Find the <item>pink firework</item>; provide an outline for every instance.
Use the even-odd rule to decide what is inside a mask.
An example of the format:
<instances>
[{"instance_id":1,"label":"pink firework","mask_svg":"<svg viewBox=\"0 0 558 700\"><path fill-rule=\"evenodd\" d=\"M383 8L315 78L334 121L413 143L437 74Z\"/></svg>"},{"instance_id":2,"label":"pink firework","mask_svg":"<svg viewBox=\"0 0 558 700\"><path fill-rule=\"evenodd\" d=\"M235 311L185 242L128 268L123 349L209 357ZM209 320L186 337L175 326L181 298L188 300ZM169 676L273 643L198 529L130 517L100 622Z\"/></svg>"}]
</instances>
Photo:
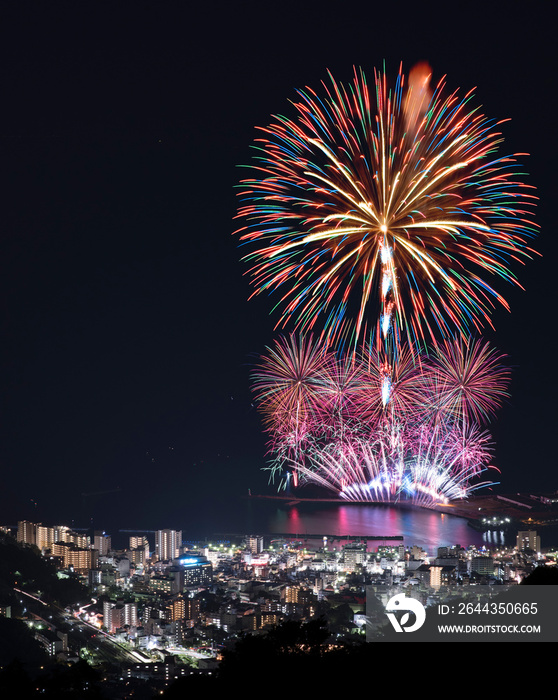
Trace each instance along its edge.
<instances>
[{"instance_id":1,"label":"pink firework","mask_svg":"<svg viewBox=\"0 0 558 700\"><path fill-rule=\"evenodd\" d=\"M460 423L467 425L473 422L483 423L493 416L503 400L509 396L507 391L510 377L509 368L502 364L504 357L491 348L488 343L478 340L466 342L461 339L446 342L437 348L433 358L430 379L433 384L432 391L439 410L453 415Z\"/></svg>"},{"instance_id":2,"label":"pink firework","mask_svg":"<svg viewBox=\"0 0 558 700\"><path fill-rule=\"evenodd\" d=\"M273 424L277 422L304 423L318 415L323 407L324 395L324 380L329 359L324 349L312 341L292 335L288 338L281 338L273 349L268 348L269 354L263 357L260 365L253 374L253 386L260 408Z\"/></svg>"},{"instance_id":3,"label":"pink firework","mask_svg":"<svg viewBox=\"0 0 558 700\"><path fill-rule=\"evenodd\" d=\"M313 425L320 420L325 402L324 384L329 359L323 347L310 340L292 335L288 338L281 338L273 349L268 348L269 354L263 358L261 364L253 374L253 386L260 409L264 415L267 426L272 435L272 448L286 455L298 454L309 437Z\"/></svg>"},{"instance_id":4,"label":"pink firework","mask_svg":"<svg viewBox=\"0 0 558 700\"><path fill-rule=\"evenodd\" d=\"M490 461L490 435L479 426L496 408L500 399L505 395L509 372L501 363L501 357L485 344L473 341L468 347L458 341L446 345L429 357L401 344L395 367L385 367L381 350L371 345L356 356L336 357L320 344L292 337L278 342L254 373L254 387L270 438L270 452L273 456L272 475L281 473L283 486L292 478L295 485L314 484L331 490L345 500L392 501L408 499L415 503L427 505L465 497L478 486L478 478Z\"/></svg>"}]
</instances>

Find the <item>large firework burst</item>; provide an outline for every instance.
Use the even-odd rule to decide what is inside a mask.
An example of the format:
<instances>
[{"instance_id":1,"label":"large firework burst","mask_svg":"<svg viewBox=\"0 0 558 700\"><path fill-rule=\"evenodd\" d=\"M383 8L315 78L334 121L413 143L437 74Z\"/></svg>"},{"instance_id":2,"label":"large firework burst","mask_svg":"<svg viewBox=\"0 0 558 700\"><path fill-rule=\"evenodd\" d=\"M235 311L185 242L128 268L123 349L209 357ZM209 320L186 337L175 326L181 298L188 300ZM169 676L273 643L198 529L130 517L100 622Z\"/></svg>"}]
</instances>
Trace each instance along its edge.
<instances>
[{"instance_id":1,"label":"large firework burst","mask_svg":"<svg viewBox=\"0 0 558 700\"><path fill-rule=\"evenodd\" d=\"M431 93L427 65L412 70L408 81L401 71L391 88L385 74L377 73L371 90L363 72L357 70L351 84L323 83L321 94L308 88L299 91L293 119L279 116L262 131L254 177L242 181L239 216L246 223L239 231L242 242L251 250L245 255L257 293L277 290L282 326L293 320L299 332L316 331L328 344L346 342L356 349L376 324L385 338L391 332L396 343L403 332L412 343L437 344L439 338L481 330L496 302L508 307L489 279L495 275L518 284L506 263L530 256L527 240L534 234L531 212L535 198L520 180L516 156L496 154L502 139L499 122L487 119L472 102L472 93L446 92L443 79Z\"/></svg>"}]
</instances>

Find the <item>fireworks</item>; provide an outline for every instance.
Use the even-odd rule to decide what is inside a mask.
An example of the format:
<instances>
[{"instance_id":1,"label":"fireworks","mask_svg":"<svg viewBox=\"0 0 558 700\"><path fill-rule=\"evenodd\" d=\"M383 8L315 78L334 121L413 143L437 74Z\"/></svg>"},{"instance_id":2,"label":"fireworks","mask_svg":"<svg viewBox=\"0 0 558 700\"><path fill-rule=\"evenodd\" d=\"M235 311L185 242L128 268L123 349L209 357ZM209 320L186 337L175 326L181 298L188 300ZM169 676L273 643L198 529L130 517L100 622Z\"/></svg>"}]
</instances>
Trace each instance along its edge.
<instances>
[{"instance_id":1,"label":"fireworks","mask_svg":"<svg viewBox=\"0 0 558 700\"><path fill-rule=\"evenodd\" d=\"M337 357L324 346L292 337L278 342L254 373L254 385L270 438L270 452L273 456L272 471L285 477L283 487L293 478L296 484L312 483L331 490L345 500L390 501L405 499L424 505L466 497L473 490L489 482L474 483L474 479L488 468L490 457L490 436L482 427L507 393L508 371L487 344L472 341L468 347L460 339L429 356L416 354L407 346L402 347L398 363L388 378L391 388L387 404L383 403L381 387L386 375L378 365L376 352L370 348L350 359Z\"/></svg>"},{"instance_id":2,"label":"fireworks","mask_svg":"<svg viewBox=\"0 0 558 700\"><path fill-rule=\"evenodd\" d=\"M323 413L325 393L324 388L325 368L329 361L323 349L309 341L292 337L288 340L282 339L264 360L254 376L254 387L261 409L266 417L270 431L274 434L274 442L282 447L278 450L283 460L288 458L296 464L296 460L303 447L310 432ZM295 465L294 480L296 486L298 479Z\"/></svg>"},{"instance_id":3,"label":"fireworks","mask_svg":"<svg viewBox=\"0 0 558 700\"><path fill-rule=\"evenodd\" d=\"M275 350L271 350L268 357L264 357L260 367L253 377L255 392L260 405L273 424L304 424L318 416L323 402L325 368L328 361L324 351L310 340L300 339L291 336L290 340L280 339Z\"/></svg>"},{"instance_id":4,"label":"fireworks","mask_svg":"<svg viewBox=\"0 0 558 700\"><path fill-rule=\"evenodd\" d=\"M461 340L446 343L437 349L431 378L434 383L433 392L441 410L448 411L455 415L457 419L465 423L471 420L482 421L494 414L502 399L508 397L509 370L501 364L502 358L486 343L476 341L466 344Z\"/></svg>"},{"instance_id":5,"label":"fireworks","mask_svg":"<svg viewBox=\"0 0 558 700\"><path fill-rule=\"evenodd\" d=\"M485 118L472 104L472 94L446 93L443 80L430 95L428 69L423 66L412 74L408 87L401 71L392 89L385 74L377 74L372 91L362 72L356 72L352 84L324 83L322 96L309 89L299 91L295 118L276 117L257 142L256 177L242 181L238 217L247 222L239 231L242 243L251 250L246 256L256 293L276 291L282 314L278 326L292 321L301 333L312 331L328 344L358 347L378 324L381 336L406 334L411 343L437 344L440 336L450 338L457 331L465 337L486 325L495 302L508 307L504 299L493 287L489 279L495 275L518 284L506 262L531 256L527 241L535 232L531 211L535 200L528 187L520 182L516 155L499 156L495 153L502 140L498 123Z\"/></svg>"},{"instance_id":6,"label":"fireworks","mask_svg":"<svg viewBox=\"0 0 558 700\"><path fill-rule=\"evenodd\" d=\"M484 427L506 396L510 373L496 352L475 337L489 321L492 309L507 302L493 286L493 277L519 285L508 263L523 262L533 254L527 243L536 231L532 213L536 198L522 181L516 154L499 156L500 123L486 118L473 103L473 93L446 92L444 80L430 90L430 68L422 63L406 79L401 70L392 86L384 73L376 73L372 90L361 70L347 86L331 79L320 91L299 90L292 119L276 116L257 141L258 156L253 175L241 183L239 218L244 224L238 231L255 291L277 295L278 326L291 325L297 334L281 340L262 360L253 377L256 396L270 437L271 470L286 482L318 484L349 500L392 501L407 497L421 506L464 497L482 484L477 480L490 464L490 437Z\"/></svg>"}]
</instances>

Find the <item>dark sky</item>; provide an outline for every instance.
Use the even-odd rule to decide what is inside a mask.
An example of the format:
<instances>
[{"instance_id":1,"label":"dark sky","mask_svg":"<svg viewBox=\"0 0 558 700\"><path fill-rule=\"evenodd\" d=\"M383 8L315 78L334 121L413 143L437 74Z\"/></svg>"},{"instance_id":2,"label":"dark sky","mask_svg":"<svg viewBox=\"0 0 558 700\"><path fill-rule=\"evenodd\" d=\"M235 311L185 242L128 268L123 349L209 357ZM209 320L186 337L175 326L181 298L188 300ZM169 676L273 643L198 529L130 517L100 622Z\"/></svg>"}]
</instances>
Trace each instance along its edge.
<instances>
[{"instance_id":1,"label":"dark sky","mask_svg":"<svg viewBox=\"0 0 558 700\"><path fill-rule=\"evenodd\" d=\"M492 427L503 490L558 489L554 443L556 430L555 238L549 211L555 200L556 47L552 11L528 14L507 3L395 4L348 2L156 3L5 3L0 10L0 166L2 173L0 240L0 470L0 522L13 523L18 519L96 521L117 513L123 527L147 526L146 511L159 519L204 501L218 509L226 496L267 489L263 472L265 443L249 392L249 364L274 338L271 299L247 301L250 291L233 235L238 165L249 162L256 125L265 126L273 113L287 112L296 87L319 86L329 68L338 80L350 80L353 63L371 73L385 61L389 73L425 59L432 66L435 80L446 74L449 88L476 89L477 101L489 117L513 119L504 129L507 152L527 152L526 169L541 198L537 219L543 230L535 245L544 256L515 269L526 291L497 283L513 309L494 313L495 332L487 335L513 364L512 398Z\"/></svg>"}]
</instances>

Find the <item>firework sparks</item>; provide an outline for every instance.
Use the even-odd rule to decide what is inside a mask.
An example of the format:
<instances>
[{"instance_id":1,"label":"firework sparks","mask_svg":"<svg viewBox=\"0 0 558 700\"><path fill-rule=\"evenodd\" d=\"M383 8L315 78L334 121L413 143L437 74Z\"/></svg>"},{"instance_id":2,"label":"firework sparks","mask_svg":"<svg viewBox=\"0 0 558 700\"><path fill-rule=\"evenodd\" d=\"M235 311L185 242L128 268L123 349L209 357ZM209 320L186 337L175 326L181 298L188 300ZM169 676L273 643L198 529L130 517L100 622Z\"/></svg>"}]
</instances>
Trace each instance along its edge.
<instances>
[{"instance_id":1,"label":"firework sparks","mask_svg":"<svg viewBox=\"0 0 558 700\"><path fill-rule=\"evenodd\" d=\"M295 484L314 484L332 491L344 500L387 501L406 499L424 506L465 497L479 486L477 477L488 468L491 455L489 434L481 428L506 395L508 371L501 363L502 358L485 343L473 340L467 348L460 340L449 344L430 357L403 346L393 369L383 367L375 346L369 346L355 358L336 357L319 344L292 337L278 342L254 375L254 387L270 438L270 452L273 456L272 471L294 479ZM390 391L387 399L381 394L387 380Z\"/></svg>"},{"instance_id":2,"label":"firework sparks","mask_svg":"<svg viewBox=\"0 0 558 700\"><path fill-rule=\"evenodd\" d=\"M438 347L434 356L430 378L435 384L434 392L439 408L452 414L462 423L467 424L471 421L484 422L494 415L501 402L509 396L508 389L510 375L509 368L502 364L503 357L490 347L488 343L477 340L466 343L461 339L455 339Z\"/></svg>"},{"instance_id":3,"label":"firework sparks","mask_svg":"<svg viewBox=\"0 0 558 700\"><path fill-rule=\"evenodd\" d=\"M267 418L269 427L282 447L281 452L289 457L298 454L311 432L312 424L319 420L324 406L324 384L328 359L325 350L311 340L292 336L288 339L282 338L262 361L261 365L253 375L253 386L261 409ZM295 469L295 484L297 478Z\"/></svg>"},{"instance_id":4,"label":"firework sparks","mask_svg":"<svg viewBox=\"0 0 558 700\"><path fill-rule=\"evenodd\" d=\"M385 74L377 74L373 91L361 70L350 85L324 83L322 96L310 89L299 91L295 119L277 117L256 144L259 152L256 177L242 181L238 217L247 222L237 233L251 251L246 256L257 293L277 291L282 314L278 326L292 321L300 332L320 330L319 336L330 344L350 342L354 350L371 330L368 318L379 319L382 336L407 334L411 343L438 343L438 338L478 331L487 323L494 304L508 305L488 280L495 275L518 284L506 263L531 257L527 241L536 232L531 213L535 199L527 186L520 182L516 155L497 156L502 137L498 125L471 106L472 94L446 93L443 80L432 91L428 84L430 70L424 66L411 73L409 87L401 71L392 89Z\"/></svg>"},{"instance_id":5,"label":"firework sparks","mask_svg":"<svg viewBox=\"0 0 558 700\"><path fill-rule=\"evenodd\" d=\"M532 213L536 198L522 180L516 155L498 155L502 139L499 123L487 118L473 104L473 93L447 92L443 80L431 88L431 67L421 63L406 78L401 71L392 87L384 73L377 73L371 90L362 71L356 71L351 84L323 83L321 94L308 88L298 92L294 118L276 117L257 140L258 160L252 177L242 181L238 217L245 223L237 232L246 252L255 293L278 294L279 326L291 324L300 335L280 340L254 374L254 388L270 439L271 471L291 480L320 485L349 500L392 501L405 497L423 506L464 497L480 486L478 479L490 462L490 437L483 427L507 395L509 371L488 344L472 338L488 323L494 306L508 304L492 285L492 277L519 284L508 264L527 260L533 252L527 244L536 231Z\"/></svg>"}]
</instances>

